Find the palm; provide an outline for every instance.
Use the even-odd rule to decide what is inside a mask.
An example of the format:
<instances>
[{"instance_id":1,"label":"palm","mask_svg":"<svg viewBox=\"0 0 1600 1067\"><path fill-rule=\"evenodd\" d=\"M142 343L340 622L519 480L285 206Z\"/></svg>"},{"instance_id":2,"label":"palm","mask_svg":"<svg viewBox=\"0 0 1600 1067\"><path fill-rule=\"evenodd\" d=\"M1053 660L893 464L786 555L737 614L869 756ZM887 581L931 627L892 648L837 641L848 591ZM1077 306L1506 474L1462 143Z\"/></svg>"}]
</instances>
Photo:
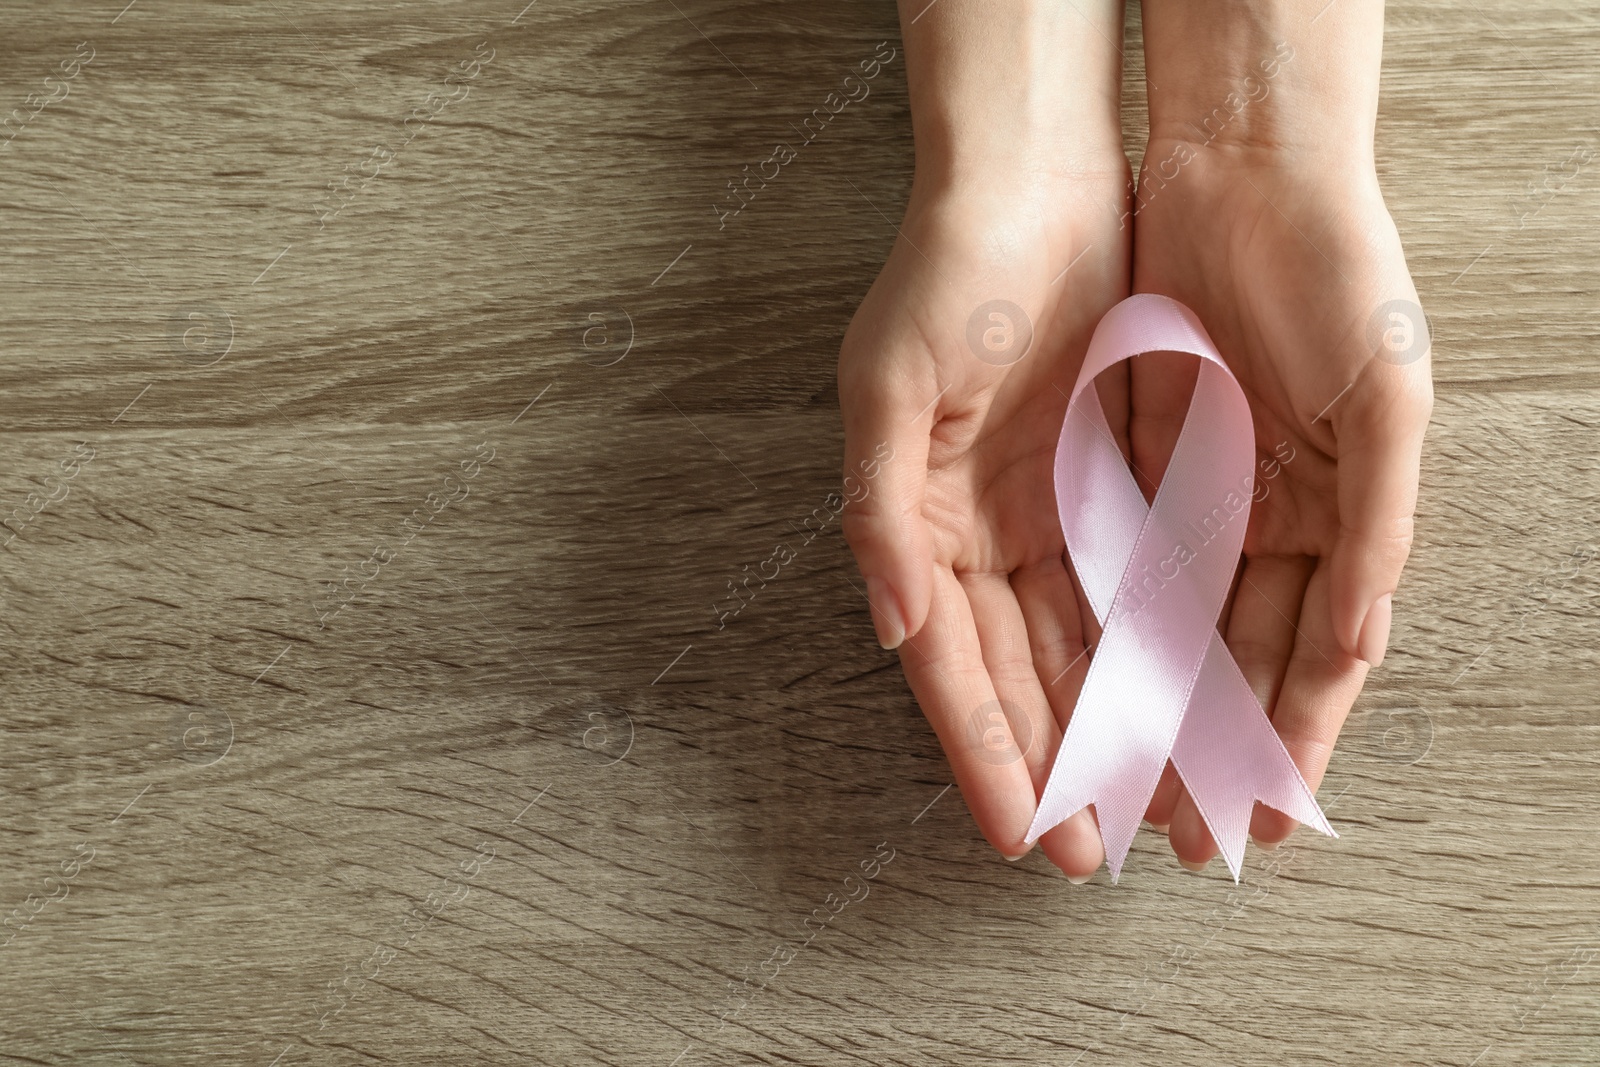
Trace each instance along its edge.
<instances>
[{"instance_id":1,"label":"palm","mask_svg":"<svg viewBox=\"0 0 1600 1067\"><path fill-rule=\"evenodd\" d=\"M1126 188L1109 180L1098 187L1101 196L1034 212L1013 205L964 215L958 224L939 212L911 211L891 257L853 322L840 357L848 451L871 450L848 399L897 391L897 421L916 425L914 441L887 465L898 477L889 498L908 501L901 534L932 576L925 622L900 648L907 676L942 743L973 814L993 844L1007 854L1025 851L1022 841L1087 662L1082 653L1094 621L1084 618L1064 560L1063 537L1049 485L1062 417L1087 341L1102 313L1126 294L1128 243L1113 209ZM1086 814L1044 837L1045 852L1071 875L1087 875L1100 863L1100 844ZM851 539L868 570L866 537L857 533ZM996 300L1008 301L1022 311L994 310ZM857 531L883 516L858 516Z\"/></svg>"},{"instance_id":2,"label":"palm","mask_svg":"<svg viewBox=\"0 0 1600 1067\"><path fill-rule=\"evenodd\" d=\"M1139 213L1136 227L1135 290L1173 296L1196 311L1249 398L1261 464L1236 592L1221 621L1226 640L1305 777L1316 787L1343 721L1362 684L1368 664L1350 654L1349 619L1371 601L1364 557L1385 543L1403 559L1415 489L1415 462L1404 454L1426 421L1425 335L1375 361L1371 324L1392 302L1416 300L1395 229L1374 186L1325 190L1299 177L1202 156L1179 181L1160 191ZM1131 387L1133 456L1150 481L1158 480L1172 449L1194 375L1192 360L1153 355L1135 362ZM1169 822L1178 855L1204 860L1212 846L1202 823L1169 774L1150 809L1152 822ZM1293 828L1288 818L1262 808L1252 826L1258 840L1278 841ZM1384 433L1371 427L1386 418L1394 424Z\"/></svg>"}]
</instances>

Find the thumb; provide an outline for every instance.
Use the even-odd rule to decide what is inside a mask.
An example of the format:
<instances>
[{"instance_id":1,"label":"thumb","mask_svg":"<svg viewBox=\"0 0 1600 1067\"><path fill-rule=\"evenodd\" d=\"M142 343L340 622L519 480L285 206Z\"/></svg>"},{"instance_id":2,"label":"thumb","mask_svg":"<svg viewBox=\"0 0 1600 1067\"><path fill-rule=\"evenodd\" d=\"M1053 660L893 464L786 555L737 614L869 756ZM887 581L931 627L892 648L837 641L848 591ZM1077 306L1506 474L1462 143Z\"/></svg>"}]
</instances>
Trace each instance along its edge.
<instances>
[{"instance_id":1,"label":"thumb","mask_svg":"<svg viewBox=\"0 0 1600 1067\"><path fill-rule=\"evenodd\" d=\"M1433 403L1426 359L1419 365L1401 369L1375 360L1367 366L1337 424L1337 485L1340 526L1331 562L1330 602L1335 635L1346 652L1376 667L1383 659L1390 628L1392 598L1412 543L1422 441Z\"/></svg>"},{"instance_id":2,"label":"thumb","mask_svg":"<svg viewBox=\"0 0 1600 1067\"><path fill-rule=\"evenodd\" d=\"M930 387L928 397L921 397L922 388L908 388L906 383L849 382L841 372L841 404L845 433L845 510L841 526L864 577L878 639L883 648L892 649L919 631L928 615L932 595L931 542L923 510L930 433L937 396Z\"/></svg>"}]
</instances>

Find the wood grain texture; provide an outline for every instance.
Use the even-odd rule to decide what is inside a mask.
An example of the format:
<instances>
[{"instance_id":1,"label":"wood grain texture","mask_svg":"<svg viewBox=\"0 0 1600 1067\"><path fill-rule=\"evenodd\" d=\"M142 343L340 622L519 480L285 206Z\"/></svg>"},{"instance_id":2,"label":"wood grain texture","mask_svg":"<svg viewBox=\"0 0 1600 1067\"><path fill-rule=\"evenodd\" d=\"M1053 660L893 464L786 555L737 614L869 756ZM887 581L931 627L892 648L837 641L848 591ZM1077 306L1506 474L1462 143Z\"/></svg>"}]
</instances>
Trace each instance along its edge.
<instances>
[{"instance_id":1,"label":"wood grain texture","mask_svg":"<svg viewBox=\"0 0 1600 1067\"><path fill-rule=\"evenodd\" d=\"M1600 171L1588 165L1524 223L1518 197L1578 149L1600 150L1600 5L1432 0L1391 6L1378 146L1382 179L1433 323L1438 386L1415 550L1385 667L1369 683L1321 792L1343 836L1249 855L1244 887L1179 870L1163 840L1141 834L1121 885L1070 886L1038 855L1006 865L980 841L892 654L877 649L853 565L835 524L807 543L798 531L835 485L841 442L832 365L845 324L890 246L912 173L902 57L893 61L743 212L719 223L728 182L767 157L880 41L899 42L892 4L538 0L433 2L136 0L133 5L0 1L0 106L22 108L88 41L94 57L0 151L0 512L17 532L0 553L0 909L23 909L0 942L0 1063L103 1064L601 1063L606 1064L1600 1064L1600 821L1596 821L1596 569L1571 553L1600 539L1595 345ZM786 540L798 557L725 629L713 614L727 584ZM1129 148L1141 139L1137 11L1127 47ZM365 164L377 174L329 219L327 184ZM460 62L493 53L470 80L445 85ZM731 985L767 983L734 1014Z\"/></svg>"}]
</instances>

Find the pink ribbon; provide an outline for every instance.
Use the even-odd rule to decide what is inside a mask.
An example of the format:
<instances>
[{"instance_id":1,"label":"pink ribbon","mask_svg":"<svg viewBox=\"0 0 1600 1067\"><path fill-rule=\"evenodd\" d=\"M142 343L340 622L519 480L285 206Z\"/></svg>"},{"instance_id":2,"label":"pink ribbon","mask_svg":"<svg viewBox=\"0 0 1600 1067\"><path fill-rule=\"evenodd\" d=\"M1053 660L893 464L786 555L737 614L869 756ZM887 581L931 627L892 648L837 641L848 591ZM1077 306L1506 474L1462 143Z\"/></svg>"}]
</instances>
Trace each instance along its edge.
<instances>
[{"instance_id":1,"label":"pink ribbon","mask_svg":"<svg viewBox=\"0 0 1600 1067\"><path fill-rule=\"evenodd\" d=\"M1066 544L1083 591L1103 629L1027 838L1028 842L1093 803L1114 883L1169 757L1179 773L1237 882L1256 799L1325 834L1336 836L1215 627L1239 561L1252 498L1255 451L1251 414L1244 394L1192 310L1164 296L1135 294L1110 310L1096 328L1067 409L1055 463L1056 498ZM1198 380L1178 443L1152 505L1147 505L1107 424L1092 380L1116 362L1154 351L1186 352L1202 358Z\"/></svg>"}]
</instances>

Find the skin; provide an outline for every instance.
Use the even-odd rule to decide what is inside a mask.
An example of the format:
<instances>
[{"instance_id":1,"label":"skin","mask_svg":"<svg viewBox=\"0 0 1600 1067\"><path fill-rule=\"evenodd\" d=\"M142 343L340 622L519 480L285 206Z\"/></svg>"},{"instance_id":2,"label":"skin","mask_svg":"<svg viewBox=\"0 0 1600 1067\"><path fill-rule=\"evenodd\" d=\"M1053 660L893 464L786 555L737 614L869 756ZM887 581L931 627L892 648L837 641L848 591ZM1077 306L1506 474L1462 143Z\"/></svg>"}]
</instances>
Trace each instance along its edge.
<instances>
[{"instance_id":1,"label":"skin","mask_svg":"<svg viewBox=\"0 0 1600 1067\"><path fill-rule=\"evenodd\" d=\"M898 241L847 331L838 367L849 473L887 444L895 450L866 497L845 511L844 530L860 563L880 643L898 649L908 681L940 739L976 823L1000 853L1017 858L1099 631L1075 584L1049 485L1065 405L1095 323L1129 291L1165 293L1196 310L1249 396L1262 458L1293 448L1252 512L1239 579L1219 627L1308 782L1319 782L1343 720L1387 640L1390 600L1410 543L1420 447L1431 401L1427 360L1375 360L1367 324L1384 300L1417 298L1371 167L1382 6L1346 0L1311 25L1303 5L1145 3L1147 66L1153 84L1148 168L1188 145L1185 163L1144 178L1135 202L1120 133L1121 5L910 0L901 10L917 157L916 176ZM1115 435L1151 496L1175 444L1196 371L1193 358L1153 353L1119 365L1096 383ZM1170 768L1148 810L1186 866L1202 866L1216 848ZM1086 809L1039 839L1044 853L1074 881L1085 881L1104 859L1092 812ZM1194 128L1252 73L1249 101L1220 127ZM1251 829L1259 843L1281 841L1293 824L1260 807ZM1267 77L1258 64L1287 39L1294 53ZM983 306L1000 298L1022 309L993 318Z\"/></svg>"},{"instance_id":2,"label":"skin","mask_svg":"<svg viewBox=\"0 0 1600 1067\"><path fill-rule=\"evenodd\" d=\"M1135 215L1135 291L1170 295L1196 310L1250 399L1258 448L1264 454L1286 440L1294 454L1251 515L1236 594L1221 623L1226 641L1309 785L1319 785L1346 715L1388 644L1392 599L1412 542L1421 449L1433 399L1425 328L1396 228L1382 200L1373 155L1383 18L1382 3L1341 0L1313 22L1317 9L1281 3L1235 2L1206 7L1156 0L1146 5L1147 75L1168 92L1153 93L1147 161L1164 161L1186 143L1195 155L1174 180L1159 186ZM1169 455L1194 375L1191 361L1157 354L1134 361L1131 448L1138 465L1157 480ZM1217 851L1192 802L1169 773L1147 814L1152 824L1167 825L1174 853L1190 867L1202 866ZM1259 844L1276 845L1295 827L1287 817L1258 805L1251 832ZM1195 126L1231 93L1242 93L1245 75L1254 75L1254 96L1225 125ZM1374 346L1395 325L1394 348Z\"/></svg>"},{"instance_id":3,"label":"skin","mask_svg":"<svg viewBox=\"0 0 1600 1067\"><path fill-rule=\"evenodd\" d=\"M916 178L898 241L845 335L839 369L848 469L855 470L885 441L895 450L865 499L845 511L842 525L861 565L881 643L898 648L908 681L941 740L970 810L987 839L1004 855L1018 857L1030 849L1022 841L1088 660L1082 655L1094 622L1076 597L1048 484L1065 403L1095 323L1129 291L1131 230L1119 225L1132 177L1120 148L1118 54L1107 42L1120 36L1121 8L1108 3L1082 14L1068 5L941 3L918 20L919 0L911 0L901 12L917 154ZM1104 859L1091 813L1084 812L1041 838L1042 849L1071 877L1086 879ZM968 326L981 305L996 298L1010 300L1026 312L1012 337L1032 331L1031 347L978 356L968 339ZM983 715L997 700L1006 711L996 725ZM1007 326L979 317L979 331Z\"/></svg>"}]
</instances>

